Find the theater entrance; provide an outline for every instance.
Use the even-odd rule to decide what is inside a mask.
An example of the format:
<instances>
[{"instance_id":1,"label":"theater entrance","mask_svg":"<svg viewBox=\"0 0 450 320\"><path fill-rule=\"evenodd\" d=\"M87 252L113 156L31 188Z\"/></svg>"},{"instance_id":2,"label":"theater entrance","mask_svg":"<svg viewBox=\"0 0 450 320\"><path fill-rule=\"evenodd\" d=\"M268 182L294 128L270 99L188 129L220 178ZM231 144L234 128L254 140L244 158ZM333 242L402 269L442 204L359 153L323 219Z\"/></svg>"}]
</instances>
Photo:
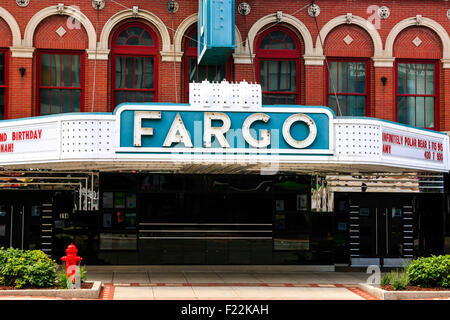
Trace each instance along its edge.
<instances>
[{"instance_id":1,"label":"theater entrance","mask_svg":"<svg viewBox=\"0 0 450 320\"><path fill-rule=\"evenodd\" d=\"M413 258L414 254L414 234L415 230L414 207L414 198L410 195L376 194L362 194L337 194L336 199L338 206L345 206L348 220L348 247L351 266L356 267L375 265L386 267L401 267Z\"/></svg>"}]
</instances>

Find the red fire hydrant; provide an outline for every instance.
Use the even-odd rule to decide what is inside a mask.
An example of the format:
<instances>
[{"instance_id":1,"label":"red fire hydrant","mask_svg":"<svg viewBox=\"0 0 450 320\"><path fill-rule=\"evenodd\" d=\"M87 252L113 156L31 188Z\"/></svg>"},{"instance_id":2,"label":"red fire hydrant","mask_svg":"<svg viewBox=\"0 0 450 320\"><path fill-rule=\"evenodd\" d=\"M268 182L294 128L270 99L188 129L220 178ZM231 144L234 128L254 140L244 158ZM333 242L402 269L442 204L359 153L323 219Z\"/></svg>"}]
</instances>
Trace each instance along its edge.
<instances>
[{"instance_id":1,"label":"red fire hydrant","mask_svg":"<svg viewBox=\"0 0 450 320\"><path fill-rule=\"evenodd\" d=\"M75 283L76 276L77 264L83 259L80 257L76 255L78 251L75 245L71 244L66 248L66 256L65 256L60 259L66 264L66 275L68 280L71 279L71 283Z\"/></svg>"}]
</instances>

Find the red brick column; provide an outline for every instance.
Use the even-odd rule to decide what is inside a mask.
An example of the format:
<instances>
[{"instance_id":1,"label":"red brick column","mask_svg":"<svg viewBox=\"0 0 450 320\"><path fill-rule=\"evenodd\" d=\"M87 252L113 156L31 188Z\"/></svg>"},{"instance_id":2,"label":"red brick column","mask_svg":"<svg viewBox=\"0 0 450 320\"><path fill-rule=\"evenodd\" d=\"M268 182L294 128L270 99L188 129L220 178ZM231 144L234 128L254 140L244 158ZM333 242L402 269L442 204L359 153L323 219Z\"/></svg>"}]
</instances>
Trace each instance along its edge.
<instances>
[{"instance_id":1,"label":"red brick column","mask_svg":"<svg viewBox=\"0 0 450 320\"><path fill-rule=\"evenodd\" d=\"M85 83L84 112L106 112L110 111L108 103L111 103L108 99L108 94L111 90L109 89L111 85L111 76L108 75L108 60L100 60L88 59L86 55ZM95 74L95 96L93 95L94 85L94 72ZM92 104L94 100L94 107L92 110Z\"/></svg>"},{"instance_id":2,"label":"red brick column","mask_svg":"<svg viewBox=\"0 0 450 320\"><path fill-rule=\"evenodd\" d=\"M33 109L33 97L35 94L33 91L33 75L35 74L33 66L33 58L18 58L10 56L9 73L9 79L8 102L6 118L12 119L19 118L30 117L36 115L36 113ZM26 69L24 76L22 78L18 69L22 67Z\"/></svg>"},{"instance_id":3,"label":"red brick column","mask_svg":"<svg viewBox=\"0 0 450 320\"><path fill-rule=\"evenodd\" d=\"M183 82L184 81L181 74L181 62L166 61L164 62L160 62L158 72L159 77L158 84L158 102L184 103L184 91L182 91L184 87Z\"/></svg>"},{"instance_id":4,"label":"red brick column","mask_svg":"<svg viewBox=\"0 0 450 320\"><path fill-rule=\"evenodd\" d=\"M450 112L446 112L446 106L450 107L450 68L443 68L442 70L441 85L440 89L441 95L440 94L441 99L440 104L440 117L441 121L440 126L440 131L450 131Z\"/></svg>"},{"instance_id":5,"label":"red brick column","mask_svg":"<svg viewBox=\"0 0 450 320\"><path fill-rule=\"evenodd\" d=\"M231 80L233 81L240 82L245 80L246 81L250 83L255 82L253 78L253 75L252 64L235 64L234 67L234 79ZM255 73L255 78L257 78L256 73L256 65L254 61Z\"/></svg>"},{"instance_id":6,"label":"red brick column","mask_svg":"<svg viewBox=\"0 0 450 320\"><path fill-rule=\"evenodd\" d=\"M396 115L395 108L395 84L394 67L373 67L374 72L374 76L372 78L372 82L374 85L374 100L371 106L371 115L374 117L391 121L396 121L395 116ZM383 86L381 79L383 77L387 77L386 85Z\"/></svg>"},{"instance_id":7,"label":"red brick column","mask_svg":"<svg viewBox=\"0 0 450 320\"><path fill-rule=\"evenodd\" d=\"M327 102L325 99L326 95L325 88L325 65L305 65L305 101L305 105L318 106L326 106Z\"/></svg>"}]
</instances>

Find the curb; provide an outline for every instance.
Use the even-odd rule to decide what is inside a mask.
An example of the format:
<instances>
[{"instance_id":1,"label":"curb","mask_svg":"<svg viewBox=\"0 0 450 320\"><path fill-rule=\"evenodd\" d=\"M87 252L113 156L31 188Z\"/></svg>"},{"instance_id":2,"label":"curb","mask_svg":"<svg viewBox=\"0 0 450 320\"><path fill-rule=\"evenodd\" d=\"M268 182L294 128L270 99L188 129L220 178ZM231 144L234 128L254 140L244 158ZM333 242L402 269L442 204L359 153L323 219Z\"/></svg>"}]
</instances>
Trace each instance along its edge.
<instances>
[{"instance_id":1,"label":"curb","mask_svg":"<svg viewBox=\"0 0 450 320\"><path fill-rule=\"evenodd\" d=\"M91 289L29 289L7 290L0 290L0 296L33 296L50 297L69 298L73 298L98 299L100 295L102 284L100 281L94 281Z\"/></svg>"},{"instance_id":2,"label":"curb","mask_svg":"<svg viewBox=\"0 0 450 320\"><path fill-rule=\"evenodd\" d=\"M365 284L361 283L357 285L361 289L372 295L382 300L398 300L419 299L442 298L450 298L450 291L389 291L370 285Z\"/></svg>"}]
</instances>

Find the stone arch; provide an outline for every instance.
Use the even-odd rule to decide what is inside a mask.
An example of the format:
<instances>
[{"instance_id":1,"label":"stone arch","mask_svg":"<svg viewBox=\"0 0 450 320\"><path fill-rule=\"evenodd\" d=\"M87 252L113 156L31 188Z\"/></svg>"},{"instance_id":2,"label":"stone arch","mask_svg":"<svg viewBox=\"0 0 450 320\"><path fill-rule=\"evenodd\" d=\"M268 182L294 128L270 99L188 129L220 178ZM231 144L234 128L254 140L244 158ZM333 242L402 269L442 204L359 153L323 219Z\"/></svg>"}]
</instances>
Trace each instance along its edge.
<instances>
[{"instance_id":1,"label":"stone arch","mask_svg":"<svg viewBox=\"0 0 450 320\"><path fill-rule=\"evenodd\" d=\"M1 7L0 8L0 16L8 25L11 31L12 37L12 46L15 47L20 47L21 45L21 33L20 28L15 18L5 9Z\"/></svg>"},{"instance_id":2,"label":"stone arch","mask_svg":"<svg viewBox=\"0 0 450 320\"><path fill-rule=\"evenodd\" d=\"M78 8L70 6L65 6L60 7L58 6L51 6L43 9L36 13L30 20L27 25L25 29L23 43L23 47L28 48L32 48L33 46L34 33L39 24L45 19L53 15L66 15L71 17L75 19L80 22L83 26L87 34L88 38L88 50L95 51L96 47L97 38L96 34L96 30L91 22Z\"/></svg>"},{"instance_id":3,"label":"stone arch","mask_svg":"<svg viewBox=\"0 0 450 320\"><path fill-rule=\"evenodd\" d=\"M430 29L436 33L441 40L443 49L442 55L444 64L447 64L450 68L450 39L448 34L446 30L437 22L429 18L423 17L419 15L418 16L405 19L396 24L391 30L388 35L386 39L385 48L385 52L386 56L393 57L393 50L396 39L400 32L407 28L411 26L417 26L426 27Z\"/></svg>"},{"instance_id":4,"label":"stone arch","mask_svg":"<svg viewBox=\"0 0 450 320\"><path fill-rule=\"evenodd\" d=\"M311 56L315 55L314 52L313 41L310 33L307 27L299 20L293 16L283 13L280 19L281 20L277 20L277 15L273 14L267 15L261 18L253 24L248 33L249 45L253 53L254 51L255 41L259 32L266 26L273 23L284 23L294 27L296 31L300 34L304 43L305 49L304 56ZM245 50L248 53L249 48L246 45Z\"/></svg>"},{"instance_id":5,"label":"stone arch","mask_svg":"<svg viewBox=\"0 0 450 320\"><path fill-rule=\"evenodd\" d=\"M320 31L319 35L317 36L315 49L316 55L323 56L324 53L322 48L321 39L324 43L328 34L336 27L343 24L351 24L359 26L367 32L371 38L373 42L374 52L374 57L379 57L383 56L383 46L381 38L378 32L372 23L363 18L358 16L354 16L351 14L347 14L336 17L329 21L324 25Z\"/></svg>"},{"instance_id":6,"label":"stone arch","mask_svg":"<svg viewBox=\"0 0 450 320\"><path fill-rule=\"evenodd\" d=\"M109 52L109 40L115 26L119 23L125 20L130 19L140 18L151 23L157 30L161 38L162 44L162 49L161 53L164 59L164 55L174 55L171 49L170 36L168 30L164 23L159 17L154 14L150 12L145 10L139 9L136 16L132 9L128 9L119 12L110 17L110 18L105 24L101 32L99 42L99 50L105 52Z\"/></svg>"}]
</instances>

